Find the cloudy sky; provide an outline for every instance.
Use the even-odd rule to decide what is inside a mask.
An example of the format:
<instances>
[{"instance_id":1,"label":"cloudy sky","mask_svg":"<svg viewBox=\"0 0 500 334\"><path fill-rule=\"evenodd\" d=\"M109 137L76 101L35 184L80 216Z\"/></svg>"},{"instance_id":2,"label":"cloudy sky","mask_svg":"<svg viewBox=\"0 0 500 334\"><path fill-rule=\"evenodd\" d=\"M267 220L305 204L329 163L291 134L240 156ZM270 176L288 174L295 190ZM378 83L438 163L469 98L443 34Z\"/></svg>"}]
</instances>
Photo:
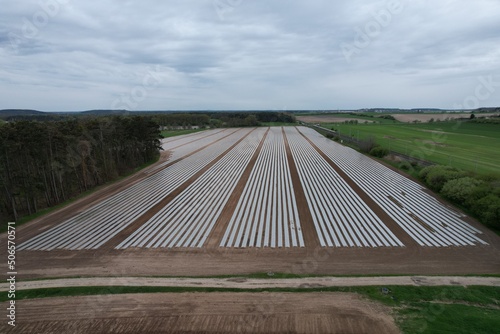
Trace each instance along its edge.
<instances>
[{"instance_id":1,"label":"cloudy sky","mask_svg":"<svg viewBox=\"0 0 500 334\"><path fill-rule=\"evenodd\" d=\"M500 106L500 0L401 0L379 1L358 0L344 1L320 0L167 0L110 0L92 1L70 0L3 0L0 15L0 108L28 108L49 111L66 111L96 109L158 110L257 109L280 110L303 109L353 109L369 107L391 107L410 108L423 107L450 108L486 106Z\"/></svg>"}]
</instances>

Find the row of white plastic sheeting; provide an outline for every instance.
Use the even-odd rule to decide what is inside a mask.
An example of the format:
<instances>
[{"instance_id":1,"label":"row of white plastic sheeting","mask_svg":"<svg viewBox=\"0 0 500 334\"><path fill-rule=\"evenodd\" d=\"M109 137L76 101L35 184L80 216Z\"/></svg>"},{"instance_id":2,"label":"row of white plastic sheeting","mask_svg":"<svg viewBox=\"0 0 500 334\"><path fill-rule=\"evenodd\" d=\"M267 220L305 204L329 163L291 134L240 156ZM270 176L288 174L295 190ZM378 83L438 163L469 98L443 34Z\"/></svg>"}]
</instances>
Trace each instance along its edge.
<instances>
[{"instance_id":1,"label":"row of white plastic sheeting","mask_svg":"<svg viewBox=\"0 0 500 334\"><path fill-rule=\"evenodd\" d=\"M481 232L461 219L462 215L446 207L433 197L425 192L422 186L373 160L349 148L343 146L325 138L312 129L301 127L300 130L310 139L337 165L396 221L419 245L440 247L453 246L463 246L481 244L488 244L475 235Z\"/></svg>"},{"instance_id":2,"label":"row of white plastic sheeting","mask_svg":"<svg viewBox=\"0 0 500 334\"><path fill-rule=\"evenodd\" d=\"M202 131L194 133L176 136L165 138L161 140L163 150L170 150L188 143L199 140L204 137L214 134L223 130L219 129L215 129L217 130L212 130Z\"/></svg>"},{"instance_id":3,"label":"row of white plastic sheeting","mask_svg":"<svg viewBox=\"0 0 500 334\"><path fill-rule=\"evenodd\" d=\"M295 128L286 128L286 134L312 216L314 224L321 246L336 247L391 247L404 246L401 242L343 179Z\"/></svg>"},{"instance_id":4,"label":"row of white plastic sheeting","mask_svg":"<svg viewBox=\"0 0 500 334\"><path fill-rule=\"evenodd\" d=\"M240 129L224 140L220 141L193 155L153 175L117 194L86 210L65 222L35 237L20 245L19 249L40 250L67 249L71 250L88 249L96 249L105 243L162 200L178 187L213 161L250 131L249 129Z\"/></svg>"},{"instance_id":5,"label":"row of white plastic sheeting","mask_svg":"<svg viewBox=\"0 0 500 334\"><path fill-rule=\"evenodd\" d=\"M170 151L170 155L167 161L157 166L148 172L150 174L175 161L186 156L207 145L211 144L220 139L231 134L235 129L217 129L213 130L209 130L181 136L168 138L162 140L162 147L164 151Z\"/></svg>"},{"instance_id":6,"label":"row of white plastic sheeting","mask_svg":"<svg viewBox=\"0 0 500 334\"><path fill-rule=\"evenodd\" d=\"M294 190L292 182L281 128L272 127L268 134L235 210L220 244L221 247L304 247L304 243Z\"/></svg>"},{"instance_id":7,"label":"row of white plastic sheeting","mask_svg":"<svg viewBox=\"0 0 500 334\"><path fill-rule=\"evenodd\" d=\"M117 248L140 247L152 248L163 247L202 247L207 239L236 185L256 150L264 134L266 129L257 129L235 147L227 154L153 217L121 243Z\"/></svg>"}]
</instances>

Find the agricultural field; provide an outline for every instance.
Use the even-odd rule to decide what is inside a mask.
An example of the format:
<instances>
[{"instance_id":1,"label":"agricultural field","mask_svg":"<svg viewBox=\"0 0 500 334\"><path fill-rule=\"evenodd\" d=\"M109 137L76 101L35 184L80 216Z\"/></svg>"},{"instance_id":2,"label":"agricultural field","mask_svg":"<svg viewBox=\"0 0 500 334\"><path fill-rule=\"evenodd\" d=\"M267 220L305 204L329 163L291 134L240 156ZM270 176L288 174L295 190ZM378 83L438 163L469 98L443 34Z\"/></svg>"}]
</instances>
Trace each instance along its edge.
<instances>
[{"instance_id":1,"label":"agricultural field","mask_svg":"<svg viewBox=\"0 0 500 334\"><path fill-rule=\"evenodd\" d=\"M408 123L417 121L420 122L428 122L432 120L435 121L452 121L457 119L466 118L470 118L471 113L403 113L399 114L391 114L396 120L400 122L404 122ZM476 116L486 117L494 115L498 115L498 113L481 113Z\"/></svg>"},{"instance_id":2,"label":"agricultural field","mask_svg":"<svg viewBox=\"0 0 500 334\"><path fill-rule=\"evenodd\" d=\"M364 123L364 122L371 123L375 122L372 118L352 115L331 114L329 115L305 115L297 116L297 120L307 123L313 124L322 123L342 123L352 121L356 121ZM393 120L392 123L396 123Z\"/></svg>"},{"instance_id":3,"label":"agricultural field","mask_svg":"<svg viewBox=\"0 0 500 334\"><path fill-rule=\"evenodd\" d=\"M348 124L322 123L323 127L337 130L342 134L358 139L365 139L371 136L375 137L378 144L388 149L440 164L448 165L480 174L489 174L499 176L500 172L498 168L500 164L500 150L496 149L500 146L500 135L499 126L494 124L482 124L462 122L435 122L433 123L405 124L360 124L354 125Z\"/></svg>"},{"instance_id":4,"label":"agricultural field","mask_svg":"<svg viewBox=\"0 0 500 334\"><path fill-rule=\"evenodd\" d=\"M303 234L304 222L298 214L309 211L315 236L321 247L406 247L404 243L397 235L425 247L470 246L487 244L481 237L482 232L462 220L463 215L447 208L421 189L420 185L346 147L331 142L309 128L273 127L269 128L213 130L208 132L167 140L163 145L166 150L172 150L171 159L154 169L149 177L51 229L27 241L20 246L20 250L71 250L96 249L124 238L116 245L116 249L139 248L202 248L211 236L215 227L224 232L219 247L269 247L273 248L306 247ZM243 190L238 193L236 206L230 216L222 214L240 179L244 184ZM297 194L304 194L307 205L300 206L297 202ZM247 168L252 171L246 180L241 178ZM293 181L292 172L298 173L298 180ZM291 161L296 170L291 172Z\"/></svg>"},{"instance_id":5,"label":"agricultural field","mask_svg":"<svg viewBox=\"0 0 500 334\"><path fill-rule=\"evenodd\" d=\"M310 114L297 114L297 120L309 123L343 123L347 121L357 121L360 123L375 123L384 124L407 123L419 122L424 123L436 121L453 121L458 119L469 118L471 117L471 113L419 113L378 113L368 112L366 113L360 112L358 113L352 113ZM498 116L498 113L480 113L476 115L481 117ZM390 116L394 118L394 120L383 118L386 116Z\"/></svg>"},{"instance_id":6,"label":"agricultural field","mask_svg":"<svg viewBox=\"0 0 500 334\"><path fill-rule=\"evenodd\" d=\"M19 319L25 331L42 327L53 332L73 322L80 328L106 326L135 326L133 321L111 323L111 318L123 316L123 305L134 305L156 315L143 325L149 328L169 327L195 331L199 328L228 329L234 333L242 323L253 323L254 315L241 315L258 311L266 300L266 321L253 328L265 332L274 325L285 331L293 331L303 322L308 324L307 332L324 332L326 328L349 328L356 332L376 328L383 332L398 332L396 324L403 328L419 327L419 318L407 318L408 312L421 314L432 303L420 300L422 291L389 286L390 295L383 295L379 286L347 288L352 294L342 295L343 288L331 286L332 275L377 276L373 277L336 277L357 280L364 284L393 276L396 281L407 279L417 285L427 284L424 275L450 275L445 284L458 284L452 275L498 274L500 263L500 237L462 212L437 198L420 184L366 156L326 138L310 128L289 126L216 129L163 139L163 154L159 162L109 188L105 188L62 209L21 226L16 230L18 239L17 266L22 269L19 297ZM99 300L99 321L86 322L86 309ZM494 311L488 308L488 314L474 313L476 318L487 319L486 328L495 328ZM155 280L175 279L178 285L158 286ZM67 287L43 288L54 279ZM261 279L262 289L251 280L252 273ZM365 300L360 294L386 304L382 305ZM446 310L454 311L463 305L446 305ZM164 297L161 308L154 308L160 298ZM71 320L59 321L61 313ZM281 283L275 290L264 288ZM466 309L457 314L468 314L473 311ZM438 325L447 321L443 316Z\"/></svg>"},{"instance_id":7,"label":"agricultural field","mask_svg":"<svg viewBox=\"0 0 500 334\"><path fill-rule=\"evenodd\" d=\"M163 155L159 162L131 177L20 227L18 234L19 261L27 278L92 275L223 275L258 272L282 272L299 274L440 273L494 273L498 269L500 257L498 236L465 214L437 198L420 184L356 151L327 139L313 130L305 127L258 127L216 129L163 139Z\"/></svg>"}]
</instances>

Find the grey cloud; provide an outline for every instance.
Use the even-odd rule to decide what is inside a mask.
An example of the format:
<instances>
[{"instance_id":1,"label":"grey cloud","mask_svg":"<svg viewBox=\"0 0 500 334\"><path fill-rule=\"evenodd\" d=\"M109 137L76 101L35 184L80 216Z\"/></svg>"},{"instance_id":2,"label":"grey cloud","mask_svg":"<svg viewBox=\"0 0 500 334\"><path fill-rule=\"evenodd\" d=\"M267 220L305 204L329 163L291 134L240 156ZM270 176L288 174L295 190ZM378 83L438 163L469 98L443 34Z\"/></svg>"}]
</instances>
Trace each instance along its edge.
<instances>
[{"instance_id":1,"label":"grey cloud","mask_svg":"<svg viewBox=\"0 0 500 334\"><path fill-rule=\"evenodd\" d=\"M6 1L0 16L0 65L2 77L0 81L0 108L14 107L50 110L108 108L118 95L130 93L156 65L162 79L136 109L286 109L322 109L357 108L374 106L405 107L425 106L447 108L472 92L480 75L500 75L500 26L496 14L500 12L500 2L491 0L418 1L400 0L404 7L400 14L392 15L388 23L347 61L341 45L354 45L367 26L377 24L373 14L388 10L388 1L365 1L336 2L325 0L297 1L230 1L226 0L170 1L149 0L140 2L111 0L96 2L85 2L70 0L41 0L41 3L60 4L42 25L33 20L43 10L38 1ZM500 105L500 93L482 102L486 105ZM20 99L13 91L22 91L24 98Z\"/></svg>"}]
</instances>

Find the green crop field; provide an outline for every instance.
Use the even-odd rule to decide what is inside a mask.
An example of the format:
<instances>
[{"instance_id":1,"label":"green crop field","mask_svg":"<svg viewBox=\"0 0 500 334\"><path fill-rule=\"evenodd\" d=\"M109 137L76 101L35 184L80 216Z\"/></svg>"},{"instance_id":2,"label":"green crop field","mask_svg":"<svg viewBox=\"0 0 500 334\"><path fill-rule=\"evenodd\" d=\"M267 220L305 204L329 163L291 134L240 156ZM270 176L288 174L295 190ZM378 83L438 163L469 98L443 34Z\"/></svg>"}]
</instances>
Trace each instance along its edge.
<instances>
[{"instance_id":1,"label":"green crop field","mask_svg":"<svg viewBox=\"0 0 500 334\"><path fill-rule=\"evenodd\" d=\"M379 144L388 149L440 164L448 165L481 174L489 174L500 176L500 126L495 124L483 124L453 121L449 122L420 123L416 124L399 123L387 124L355 124L322 123L323 127L337 130L343 135L351 136L355 138L364 139L370 136L374 136Z\"/></svg>"}]
</instances>

